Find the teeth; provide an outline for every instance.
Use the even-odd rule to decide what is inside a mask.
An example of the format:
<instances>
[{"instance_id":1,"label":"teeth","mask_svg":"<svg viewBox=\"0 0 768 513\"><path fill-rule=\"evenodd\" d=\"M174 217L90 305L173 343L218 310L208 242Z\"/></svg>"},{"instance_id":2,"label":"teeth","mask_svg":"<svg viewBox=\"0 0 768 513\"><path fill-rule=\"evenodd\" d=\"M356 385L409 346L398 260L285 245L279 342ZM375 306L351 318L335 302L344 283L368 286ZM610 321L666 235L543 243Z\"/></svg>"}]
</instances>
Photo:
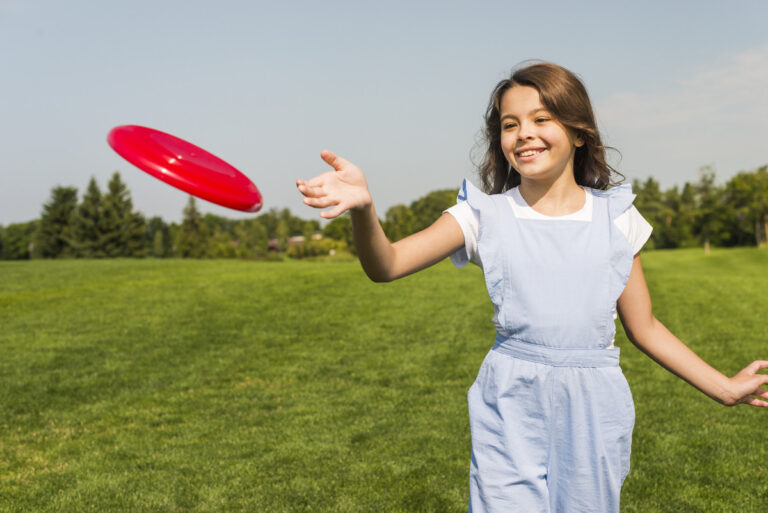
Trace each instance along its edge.
<instances>
[{"instance_id":1,"label":"teeth","mask_svg":"<svg viewBox=\"0 0 768 513\"><path fill-rule=\"evenodd\" d=\"M521 157L525 157L532 156L541 152L543 150L527 150L529 151L522 152L519 154Z\"/></svg>"}]
</instances>

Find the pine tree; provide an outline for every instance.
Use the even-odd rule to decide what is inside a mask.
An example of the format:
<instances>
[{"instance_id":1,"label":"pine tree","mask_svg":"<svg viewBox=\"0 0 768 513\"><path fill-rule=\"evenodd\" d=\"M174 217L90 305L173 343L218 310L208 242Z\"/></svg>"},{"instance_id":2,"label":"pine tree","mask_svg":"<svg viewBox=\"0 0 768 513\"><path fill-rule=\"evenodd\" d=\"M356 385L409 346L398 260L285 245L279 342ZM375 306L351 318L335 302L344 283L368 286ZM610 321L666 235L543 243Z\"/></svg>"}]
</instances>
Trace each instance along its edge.
<instances>
[{"instance_id":1,"label":"pine tree","mask_svg":"<svg viewBox=\"0 0 768 513\"><path fill-rule=\"evenodd\" d=\"M176 237L176 255L183 258L204 258L208 256L208 232L202 216L197 208L194 197L190 196L188 203L183 212L183 220Z\"/></svg>"},{"instance_id":2,"label":"pine tree","mask_svg":"<svg viewBox=\"0 0 768 513\"><path fill-rule=\"evenodd\" d=\"M168 257L171 253L171 240L169 226L158 216L154 216L147 221L147 229L145 235L145 244L147 252L154 257L159 258Z\"/></svg>"},{"instance_id":3,"label":"pine tree","mask_svg":"<svg viewBox=\"0 0 768 513\"><path fill-rule=\"evenodd\" d=\"M144 240L146 225L144 217L140 214L133 211L132 203L129 192L125 184L121 181L119 173L115 172L108 185L108 190L103 199L101 234L99 242L99 248L102 256L113 257L139 257L144 256L145 247Z\"/></svg>"},{"instance_id":4,"label":"pine tree","mask_svg":"<svg viewBox=\"0 0 768 513\"><path fill-rule=\"evenodd\" d=\"M102 196L96 180L92 176L86 192L77 208L73 217L72 230L72 243L76 256L87 258L103 256L99 246L101 235L102 207Z\"/></svg>"},{"instance_id":5,"label":"pine tree","mask_svg":"<svg viewBox=\"0 0 768 513\"><path fill-rule=\"evenodd\" d=\"M65 187L57 186L52 189L50 201L44 205L39 224L33 238L32 253L34 258L58 258L72 256L71 238L71 222L77 203L77 189L72 187Z\"/></svg>"},{"instance_id":6,"label":"pine tree","mask_svg":"<svg viewBox=\"0 0 768 513\"><path fill-rule=\"evenodd\" d=\"M651 238L645 247L648 249L668 247L665 239L667 224L669 217L669 210L664 201L664 196L659 183L653 177L649 177L646 181L642 183L637 180L634 181L632 187L633 191L637 196L634 203L637 208L653 227Z\"/></svg>"},{"instance_id":7,"label":"pine tree","mask_svg":"<svg viewBox=\"0 0 768 513\"><path fill-rule=\"evenodd\" d=\"M700 169L700 179L694 186L696 191L697 199L697 204L695 226L704 247L705 254L710 254L710 246L721 228L721 213L724 208L722 201L722 194L720 188L715 185L715 172L711 167L705 166Z\"/></svg>"}]
</instances>

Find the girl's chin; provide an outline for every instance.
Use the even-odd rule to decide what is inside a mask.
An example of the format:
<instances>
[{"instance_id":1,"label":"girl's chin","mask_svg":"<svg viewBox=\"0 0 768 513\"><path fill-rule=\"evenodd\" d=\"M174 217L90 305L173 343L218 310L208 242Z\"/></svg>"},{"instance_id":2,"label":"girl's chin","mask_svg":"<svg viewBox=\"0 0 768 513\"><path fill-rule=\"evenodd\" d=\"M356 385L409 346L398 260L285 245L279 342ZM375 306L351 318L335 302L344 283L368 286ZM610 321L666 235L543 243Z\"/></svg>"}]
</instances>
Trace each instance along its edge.
<instances>
[{"instance_id":1,"label":"girl's chin","mask_svg":"<svg viewBox=\"0 0 768 513\"><path fill-rule=\"evenodd\" d=\"M544 158L528 161L523 161L518 159L515 163L513 167L519 171L523 171L527 169L537 171L542 169L547 166Z\"/></svg>"},{"instance_id":2,"label":"girl's chin","mask_svg":"<svg viewBox=\"0 0 768 513\"><path fill-rule=\"evenodd\" d=\"M538 180L543 180L548 181L560 178L566 170L564 169L558 171L557 169L548 166L534 165L523 165L514 167L523 179Z\"/></svg>"},{"instance_id":3,"label":"girl's chin","mask_svg":"<svg viewBox=\"0 0 768 513\"><path fill-rule=\"evenodd\" d=\"M525 164L519 165L515 167L522 176L529 175L535 176L533 175L549 174L551 170L542 166L531 164Z\"/></svg>"}]
</instances>

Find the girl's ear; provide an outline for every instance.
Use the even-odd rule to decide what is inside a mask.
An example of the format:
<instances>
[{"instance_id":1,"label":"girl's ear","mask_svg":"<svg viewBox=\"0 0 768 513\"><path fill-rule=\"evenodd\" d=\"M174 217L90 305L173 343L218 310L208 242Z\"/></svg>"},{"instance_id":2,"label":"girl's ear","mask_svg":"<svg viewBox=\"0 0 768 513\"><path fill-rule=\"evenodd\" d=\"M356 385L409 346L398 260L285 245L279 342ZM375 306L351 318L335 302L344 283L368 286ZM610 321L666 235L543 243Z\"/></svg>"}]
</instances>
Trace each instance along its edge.
<instances>
[{"instance_id":1,"label":"girl's ear","mask_svg":"<svg viewBox=\"0 0 768 513\"><path fill-rule=\"evenodd\" d=\"M578 147L582 147L585 143L584 139L579 135L576 135L575 139L574 140L574 146L578 148Z\"/></svg>"}]
</instances>

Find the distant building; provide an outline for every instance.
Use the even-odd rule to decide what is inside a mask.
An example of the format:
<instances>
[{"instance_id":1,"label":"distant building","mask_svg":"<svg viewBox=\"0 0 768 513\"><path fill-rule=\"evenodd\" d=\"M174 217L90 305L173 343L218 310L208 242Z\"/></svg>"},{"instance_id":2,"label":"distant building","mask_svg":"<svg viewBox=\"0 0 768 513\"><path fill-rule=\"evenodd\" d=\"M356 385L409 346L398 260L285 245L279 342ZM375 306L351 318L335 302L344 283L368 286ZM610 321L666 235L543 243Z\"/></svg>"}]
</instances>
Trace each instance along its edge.
<instances>
[{"instance_id":1,"label":"distant building","mask_svg":"<svg viewBox=\"0 0 768 513\"><path fill-rule=\"evenodd\" d=\"M287 238L287 247L298 246L305 244L305 237L302 235L296 235ZM277 238L270 238L268 241L268 252L277 252L279 248L279 242ZM312 235L312 240L323 240L323 235L319 232Z\"/></svg>"}]
</instances>

